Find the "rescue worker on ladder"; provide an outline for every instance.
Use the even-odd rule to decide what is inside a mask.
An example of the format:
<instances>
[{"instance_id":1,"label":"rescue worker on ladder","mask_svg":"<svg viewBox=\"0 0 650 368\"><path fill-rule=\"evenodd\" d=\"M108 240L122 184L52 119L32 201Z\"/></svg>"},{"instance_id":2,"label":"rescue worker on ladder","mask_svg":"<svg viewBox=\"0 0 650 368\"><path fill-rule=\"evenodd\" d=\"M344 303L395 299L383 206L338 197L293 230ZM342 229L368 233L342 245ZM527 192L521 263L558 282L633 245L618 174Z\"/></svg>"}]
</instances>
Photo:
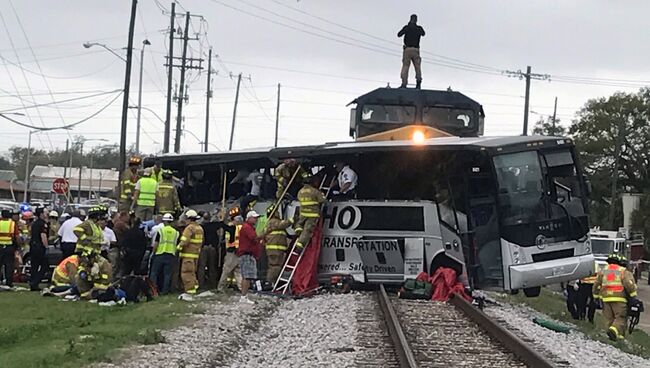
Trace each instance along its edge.
<instances>
[{"instance_id":1,"label":"rescue worker on ladder","mask_svg":"<svg viewBox=\"0 0 650 368\"><path fill-rule=\"evenodd\" d=\"M234 237L226 240L226 254L225 256L221 274L217 289L221 292L225 291L228 284L233 278L239 288L241 286L241 282L242 280L239 268L239 259L236 254L237 249L239 246L239 236L243 223L243 219L241 215L240 208L236 206L229 210L229 216L231 220L227 225L235 228Z\"/></svg>"},{"instance_id":2,"label":"rescue worker on ladder","mask_svg":"<svg viewBox=\"0 0 650 368\"><path fill-rule=\"evenodd\" d=\"M296 171L298 169L298 173L294 182L301 180L305 180L309 177L309 173L303 169L301 165L294 159L287 159L275 169L274 173L277 183L276 199L279 200L286 187L288 186L291 179Z\"/></svg>"},{"instance_id":3,"label":"rescue worker on ladder","mask_svg":"<svg viewBox=\"0 0 650 368\"><path fill-rule=\"evenodd\" d=\"M204 235L202 227L195 222L199 217L195 210L187 210L186 215L189 222L182 234L178 248L181 265L180 266L181 279L183 284L184 292L190 296L185 295L184 299L191 299L191 294L196 294L198 289L197 270L197 265L199 256L203 242Z\"/></svg>"},{"instance_id":4,"label":"rescue worker on ladder","mask_svg":"<svg viewBox=\"0 0 650 368\"><path fill-rule=\"evenodd\" d=\"M4 267L4 277L6 286L13 287L13 277L15 262L16 247L19 243L20 233L17 225L12 218L12 214L10 210L2 210L1 214L2 218L0 220L0 267Z\"/></svg>"},{"instance_id":5,"label":"rescue worker on ladder","mask_svg":"<svg viewBox=\"0 0 650 368\"><path fill-rule=\"evenodd\" d=\"M302 188L298 193L298 199L300 203L300 209L299 218L295 230L298 237L295 244L295 251L299 253L310 243L313 232L319 220L321 204L327 200L322 192L318 189L319 181L317 176L311 176L306 179Z\"/></svg>"},{"instance_id":6,"label":"rescue worker on ladder","mask_svg":"<svg viewBox=\"0 0 650 368\"><path fill-rule=\"evenodd\" d=\"M72 230L77 237L77 242L75 250L75 254L88 256L94 253L99 255L101 251L101 245L103 241L103 232L98 223L102 217L106 216L107 212L104 206L97 206L91 208L88 213L88 217L85 221L78 225Z\"/></svg>"},{"instance_id":7,"label":"rescue worker on ladder","mask_svg":"<svg viewBox=\"0 0 650 368\"><path fill-rule=\"evenodd\" d=\"M603 306L603 315L607 322L608 326L607 334L610 340L623 340L627 324L627 308L628 298L631 302L636 301L637 292L635 283L632 274L620 265L620 257L616 254L610 254L607 259L608 266L599 273L593 287L593 298L602 300Z\"/></svg>"},{"instance_id":8,"label":"rescue worker on ladder","mask_svg":"<svg viewBox=\"0 0 650 368\"><path fill-rule=\"evenodd\" d=\"M158 191L158 182L154 178L147 176L143 176L136 182L133 199L133 203L131 204L132 210L135 210L135 216L144 222L152 219L153 218L156 202L156 198Z\"/></svg>"},{"instance_id":9,"label":"rescue worker on ladder","mask_svg":"<svg viewBox=\"0 0 650 368\"><path fill-rule=\"evenodd\" d=\"M178 193L173 183L173 179L172 172L168 170L162 170L162 179L158 184L158 191L156 197L157 214L179 214L181 210L181 207Z\"/></svg>"},{"instance_id":10,"label":"rescue worker on ladder","mask_svg":"<svg viewBox=\"0 0 650 368\"><path fill-rule=\"evenodd\" d=\"M132 208L133 200L133 193L135 189L135 186L139 178L138 175L138 168L141 164L141 160L139 156L132 156L129 161L129 166L122 174L122 185L121 189L119 206L118 208L120 212L128 212Z\"/></svg>"},{"instance_id":11,"label":"rescue worker on ladder","mask_svg":"<svg viewBox=\"0 0 650 368\"><path fill-rule=\"evenodd\" d=\"M266 281L273 285L279 276L285 261L288 243L288 237L286 229L293 224L293 219L282 220L278 211L274 211L274 206L270 206L267 210L267 216L270 216L266 225L263 236L268 262Z\"/></svg>"}]
</instances>

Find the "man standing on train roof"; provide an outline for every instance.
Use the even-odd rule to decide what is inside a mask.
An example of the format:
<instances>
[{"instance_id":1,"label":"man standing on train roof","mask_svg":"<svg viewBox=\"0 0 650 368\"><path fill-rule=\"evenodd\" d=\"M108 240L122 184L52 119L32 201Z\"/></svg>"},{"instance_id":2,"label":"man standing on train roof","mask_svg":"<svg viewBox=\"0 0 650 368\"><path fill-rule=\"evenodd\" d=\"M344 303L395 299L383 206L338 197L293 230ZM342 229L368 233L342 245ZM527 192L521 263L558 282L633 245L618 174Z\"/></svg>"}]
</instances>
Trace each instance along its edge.
<instances>
[{"instance_id":1,"label":"man standing on train roof","mask_svg":"<svg viewBox=\"0 0 650 368\"><path fill-rule=\"evenodd\" d=\"M416 73L416 89L420 89L422 80L421 69L420 44L420 38L425 35L425 31L421 26L417 25L417 15L412 13L409 23L400 30L397 35L399 37L403 37L404 44L403 49L403 54L401 74L402 83L400 88L406 88L407 86L410 63L412 62Z\"/></svg>"}]
</instances>

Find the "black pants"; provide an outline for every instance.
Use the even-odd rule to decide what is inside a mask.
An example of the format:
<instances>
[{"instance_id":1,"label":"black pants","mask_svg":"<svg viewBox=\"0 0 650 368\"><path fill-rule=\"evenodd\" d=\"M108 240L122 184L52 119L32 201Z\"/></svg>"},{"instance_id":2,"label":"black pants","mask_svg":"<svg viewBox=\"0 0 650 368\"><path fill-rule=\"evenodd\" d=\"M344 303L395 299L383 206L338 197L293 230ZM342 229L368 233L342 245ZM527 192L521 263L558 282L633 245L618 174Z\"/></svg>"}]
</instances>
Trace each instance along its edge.
<instances>
[{"instance_id":1,"label":"black pants","mask_svg":"<svg viewBox=\"0 0 650 368\"><path fill-rule=\"evenodd\" d=\"M122 276L127 276L132 273L136 275L139 274L142 260L144 255L142 254L135 254L127 252L123 254L122 259L121 268L120 266Z\"/></svg>"},{"instance_id":2,"label":"black pants","mask_svg":"<svg viewBox=\"0 0 650 368\"><path fill-rule=\"evenodd\" d=\"M0 246L0 267L4 267L4 276L6 285L10 287L13 286L13 277L15 261L15 247L10 245L11 246Z\"/></svg>"},{"instance_id":3,"label":"black pants","mask_svg":"<svg viewBox=\"0 0 650 368\"><path fill-rule=\"evenodd\" d=\"M569 285L568 284L566 288L567 292L567 298L566 305L567 303L567 308L573 319L579 319L578 309L577 306L578 295L578 291L574 290L573 286Z\"/></svg>"},{"instance_id":4,"label":"black pants","mask_svg":"<svg viewBox=\"0 0 650 368\"><path fill-rule=\"evenodd\" d=\"M30 287L32 290L36 290L39 288L39 284L43 278L48 267L47 259L45 254L46 252L46 248L42 246L36 245L30 245L30 258L31 266L30 270L31 276L30 283Z\"/></svg>"},{"instance_id":5,"label":"black pants","mask_svg":"<svg viewBox=\"0 0 650 368\"><path fill-rule=\"evenodd\" d=\"M75 246L76 248L76 243L72 242L62 242L60 246L60 247L62 254L63 259L64 259L74 254Z\"/></svg>"},{"instance_id":6,"label":"black pants","mask_svg":"<svg viewBox=\"0 0 650 368\"><path fill-rule=\"evenodd\" d=\"M593 298L593 284L585 283L580 283L579 286L577 301L577 307L579 319L584 320L586 316L590 322L593 322L596 307L595 302Z\"/></svg>"}]
</instances>

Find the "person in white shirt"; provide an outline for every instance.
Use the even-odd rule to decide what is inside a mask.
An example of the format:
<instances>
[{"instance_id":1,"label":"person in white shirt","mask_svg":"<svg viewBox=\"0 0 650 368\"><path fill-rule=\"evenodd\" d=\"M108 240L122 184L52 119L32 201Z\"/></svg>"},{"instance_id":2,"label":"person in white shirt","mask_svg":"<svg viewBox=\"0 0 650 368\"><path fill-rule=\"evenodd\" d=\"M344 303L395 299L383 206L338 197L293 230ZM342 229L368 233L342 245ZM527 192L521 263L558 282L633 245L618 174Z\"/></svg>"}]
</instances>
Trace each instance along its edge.
<instances>
[{"instance_id":1,"label":"person in white shirt","mask_svg":"<svg viewBox=\"0 0 650 368\"><path fill-rule=\"evenodd\" d=\"M100 221L100 226L103 232L103 241L101 245L101 253L104 258L108 258L108 252L110 248L115 246L117 242L117 239L114 232L110 227L106 226L106 220Z\"/></svg>"},{"instance_id":2,"label":"person in white shirt","mask_svg":"<svg viewBox=\"0 0 650 368\"><path fill-rule=\"evenodd\" d=\"M358 179L356 172L350 168L350 166L345 163L341 161L335 162L335 167L338 174L337 178L334 184L334 188L338 188L331 193L338 199L350 199L356 197L356 190Z\"/></svg>"},{"instance_id":3,"label":"person in white shirt","mask_svg":"<svg viewBox=\"0 0 650 368\"><path fill-rule=\"evenodd\" d=\"M79 211L74 211L72 217L64 222L59 229L57 234L61 237L61 244L60 246L62 253L63 260L73 254L76 246L77 241L77 237L73 231L75 227L83 222L81 219L83 214Z\"/></svg>"}]
</instances>

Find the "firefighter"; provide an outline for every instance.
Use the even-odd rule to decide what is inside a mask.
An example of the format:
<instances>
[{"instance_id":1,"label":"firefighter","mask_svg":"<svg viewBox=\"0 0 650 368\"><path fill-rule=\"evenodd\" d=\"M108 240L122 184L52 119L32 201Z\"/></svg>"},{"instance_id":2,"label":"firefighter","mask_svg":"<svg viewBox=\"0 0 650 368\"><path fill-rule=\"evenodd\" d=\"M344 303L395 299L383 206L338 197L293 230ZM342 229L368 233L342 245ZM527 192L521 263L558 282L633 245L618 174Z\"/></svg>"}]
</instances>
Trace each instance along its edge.
<instances>
[{"instance_id":1,"label":"firefighter","mask_svg":"<svg viewBox=\"0 0 650 368\"><path fill-rule=\"evenodd\" d=\"M189 210L185 213L189 223L184 230L178 246L179 255L181 262L180 269L184 292L187 294L196 294L198 288L197 271L197 264L200 252L203 242L204 235L202 227L195 222L199 217L195 210Z\"/></svg>"},{"instance_id":2,"label":"firefighter","mask_svg":"<svg viewBox=\"0 0 650 368\"><path fill-rule=\"evenodd\" d=\"M596 308L596 304L593 295L593 286L597 278L597 266L594 262L595 273L587 277L580 279L578 283L578 287L577 306L579 319L583 321L586 317L590 323L594 323L594 316Z\"/></svg>"},{"instance_id":3,"label":"firefighter","mask_svg":"<svg viewBox=\"0 0 650 368\"><path fill-rule=\"evenodd\" d=\"M234 278L238 287L240 287L242 279L241 278L241 274L239 268L239 260L236 254L236 251L239 246L239 234L243 224L243 220L239 207L234 207L229 210L229 216L231 220L228 225L235 228L234 236L226 241L226 253L219 282L217 287L218 291L223 292L226 288L230 278Z\"/></svg>"},{"instance_id":4,"label":"firefighter","mask_svg":"<svg viewBox=\"0 0 650 368\"><path fill-rule=\"evenodd\" d=\"M100 254L103 241L103 232L98 223L102 217L106 216L107 212L104 206L94 206L88 212L88 217L85 221L78 225L72 230L77 237L77 243L75 249L76 254L87 256L94 253Z\"/></svg>"},{"instance_id":5,"label":"firefighter","mask_svg":"<svg viewBox=\"0 0 650 368\"><path fill-rule=\"evenodd\" d=\"M34 214L30 211L26 211L22 213L22 218L19 224L21 242L23 246L30 244L31 232L31 226L34 220Z\"/></svg>"},{"instance_id":6,"label":"firefighter","mask_svg":"<svg viewBox=\"0 0 650 368\"><path fill-rule=\"evenodd\" d=\"M293 224L293 220L282 220L278 211L274 211L274 206L270 206L267 210L268 219L263 236L267 256L268 264L266 279L268 283L275 283L281 271L285 261L288 242L288 237L286 229Z\"/></svg>"},{"instance_id":7,"label":"firefighter","mask_svg":"<svg viewBox=\"0 0 650 368\"><path fill-rule=\"evenodd\" d=\"M173 179L172 172L168 170L162 170L162 181L159 182L158 187L158 191L156 197L156 201L157 213L162 214L176 214L180 213L181 207L179 197L176 189L173 183Z\"/></svg>"},{"instance_id":8,"label":"firefighter","mask_svg":"<svg viewBox=\"0 0 650 368\"><path fill-rule=\"evenodd\" d=\"M593 297L601 300L603 304L603 315L607 322L608 327L607 334L610 340L623 340L627 323L626 319L628 298L632 302L636 301L637 292L635 283L632 274L620 265L621 261L620 257L616 254L610 254L607 259L608 266L599 273L593 287Z\"/></svg>"},{"instance_id":9,"label":"firefighter","mask_svg":"<svg viewBox=\"0 0 650 368\"><path fill-rule=\"evenodd\" d=\"M57 211L54 210L49 213L49 226L48 243L53 245L58 238L58 229L59 231L61 225L59 221L59 215Z\"/></svg>"},{"instance_id":10,"label":"firefighter","mask_svg":"<svg viewBox=\"0 0 650 368\"><path fill-rule=\"evenodd\" d=\"M294 182L298 182L300 180L306 180L309 176L308 172L303 169L295 159L287 159L275 169L274 173L277 183L276 199L279 200L286 187L288 186L290 181L297 169L298 173Z\"/></svg>"},{"instance_id":11,"label":"firefighter","mask_svg":"<svg viewBox=\"0 0 650 368\"><path fill-rule=\"evenodd\" d=\"M298 193L298 199L300 203L300 212L298 221L295 230L298 237L295 244L295 250L299 253L310 243L313 232L320 216L320 205L326 201L325 197L321 191L317 189L318 183L318 177L314 176L308 178L305 182L302 188Z\"/></svg>"},{"instance_id":12,"label":"firefighter","mask_svg":"<svg viewBox=\"0 0 650 368\"><path fill-rule=\"evenodd\" d=\"M154 179L159 183L160 183L164 180L163 174L165 170L162 169L162 161L160 160L156 160L153 167L150 172L148 176L149 176Z\"/></svg>"},{"instance_id":13,"label":"firefighter","mask_svg":"<svg viewBox=\"0 0 650 368\"><path fill-rule=\"evenodd\" d=\"M10 210L2 210L1 214L2 218L0 220L0 267L4 267L4 277L6 286L11 287L13 286L13 275L14 271L16 247L19 242L20 233L17 225L12 218L12 214Z\"/></svg>"},{"instance_id":14,"label":"firefighter","mask_svg":"<svg viewBox=\"0 0 650 368\"><path fill-rule=\"evenodd\" d=\"M81 262L78 267L75 283L82 298L96 298L97 294L105 291L111 286L112 267L108 261L97 253L91 253L88 257L88 262L86 263Z\"/></svg>"},{"instance_id":15,"label":"firefighter","mask_svg":"<svg viewBox=\"0 0 650 368\"><path fill-rule=\"evenodd\" d=\"M129 161L129 166L122 174L122 186L120 195L119 210L121 212L127 212L131 209L133 201L133 193L137 182L139 178L138 175L138 168L141 163L141 158L138 156L132 156Z\"/></svg>"},{"instance_id":16,"label":"firefighter","mask_svg":"<svg viewBox=\"0 0 650 368\"><path fill-rule=\"evenodd\" d=\"M135 213L136 217L140 218L143 222L152 220L156 203L156 196L158 192L158 182L154 178L147 176L142 176L136 184L133 198L132 209L135 209Z\"/></svg>"},{"instance_id":17,"label":"firefighter","mask_svg":"<svg viewBox=\"0 0 650 368\"><path fill-rule=\"evenodd\" d=\"M153 256L151 268L151 279L157 286L161 294L167 294L171 289L172 268L175 260L178 241L180 233L172 226L174 219L171 213L166 213L162 218L164 224L154 235ZM162 277L162 282L159 281Z\"/></svg>"},{"instance_id":18,"label":"firefighter","mask_svg":"<svg viewBox=\"0 0 650 368\"><path fill-rule=\"evenodd\" d=\"M77 271L79 267L80 261L82 257L75 254L68 257L61 261L56 267L52 275L52 284L56 287L70 287L74 282L74 278L77 274Z\"/></svg>"}]
</instances>

